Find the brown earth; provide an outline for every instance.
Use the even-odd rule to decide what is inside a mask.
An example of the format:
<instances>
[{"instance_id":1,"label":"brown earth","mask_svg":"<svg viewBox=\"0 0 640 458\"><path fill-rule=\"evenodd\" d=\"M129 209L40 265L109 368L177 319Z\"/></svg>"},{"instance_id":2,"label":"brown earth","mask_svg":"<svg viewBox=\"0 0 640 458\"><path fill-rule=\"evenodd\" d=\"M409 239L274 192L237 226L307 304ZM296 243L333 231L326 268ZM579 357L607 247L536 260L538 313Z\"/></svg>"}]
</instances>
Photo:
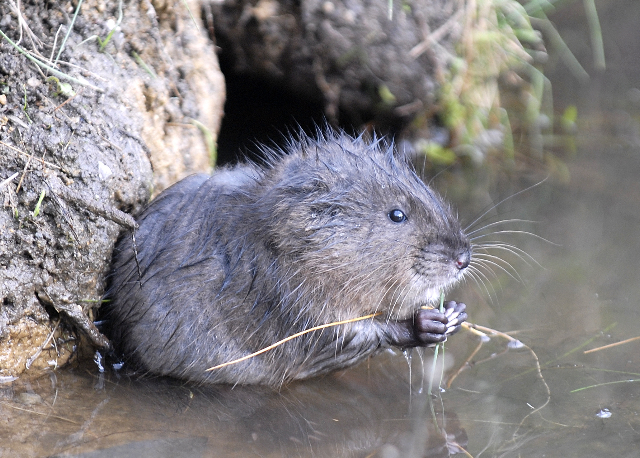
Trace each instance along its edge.
<instances>
[{"instance_id":1,"label":"brown earth","mask_svg":"<svg viewBox=\"0 0 640 458\"><path fill-rule=\"evenodd\" d=\"M229 62L230 70L236 73L255 75L305 98L322 101L327 118L334 123L340 122L358 126L373 120L379 128L403 120L407 122L420 113L432 109L437 97L438 74L460 37L462 24L459 18L462 6L457 0L414 0L410 2L391 1L392 15L388 14L390 2L361 0L353 1L331 0L278 1L272 0L227 0L205 2L205 8L209 8L222 58Z\"/></svg>"},{"instance_id":2,"label":"brown earth","mask_svg":"<svg viewBox=\"0 0 640 458\"><path fill-rule=\"evenodd\" d=\"M82 335L98 346L106 345L106 339L93 327L92 320L102 297L113 245L122 227L131 226L131 219L120 211L135 212L155 193L192 172L211 170L211 154L206 141L216 139L224 102L224 83L213 47L200 21L197 1L171 3L160 1L123 2L121 23L117 2L86 0L82 5L55 66L54 61L73 18L77 3L34 0L25 2L0 2L0 30L14 43L77 81L51 78L51 72L33 63L4 38L0 42L0 275L0 377L16 376L24 371L59 366L72 356ZM117 26L103 51L99 43Z\"/></svg>"}]
</instances>

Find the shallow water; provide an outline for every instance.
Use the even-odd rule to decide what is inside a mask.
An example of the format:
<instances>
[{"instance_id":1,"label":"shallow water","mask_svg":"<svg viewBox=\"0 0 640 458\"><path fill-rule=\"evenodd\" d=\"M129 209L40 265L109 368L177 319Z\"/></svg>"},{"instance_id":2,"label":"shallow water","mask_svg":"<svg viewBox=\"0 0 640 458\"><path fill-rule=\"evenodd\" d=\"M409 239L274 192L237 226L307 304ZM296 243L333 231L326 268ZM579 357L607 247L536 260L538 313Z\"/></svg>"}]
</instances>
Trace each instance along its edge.
<instances>
[{"instance_id":1,"label":"shallow water","mask_svg":"<svg viewBox=\"0 0 640 458\"><path fill-rule=\"evenodd\" d=\"M508 263L476 284L471 278L449 297L467 302L471 322L509 334L527 346L509 349L507 337L496 335L479 347L481 339L466 329L451 338L445 346L443 390L433 397L426 393L433 351L411 354L411 372L404 354L387 352L359 366L322 379L294 384L279 391L258 388L198 387L161 379L134 380L112 372L101 375L94 364L62 370L37 380L0 383L0 456L160 457L164 456L263 457L440 457L466 449L471 456L540 457L545 456L640 457L640 340L590 353L585 351L640 336L639 278L640 240L640 110L639 71L622 58L611 61L613 69L569 97L561 92L554 97L559 112L569 103L577 103L580 115L574 147L556 147L559 167L545 182L504 202L482 218L484 224L507 219L532 220L489 227L487 231L520 230L537 234L494 234L476 242L498 238L525 251L536 260L501 254ZM438 184L457 207L463 221L470 222L489 206L540 181L539 167L517 173L450 175ZM563 75L554 88L571 87L571 79Z\"/></svg>"},{"instance_id":2,"label":"shallow water","mask_svg":"<svg viewBox=\"0 0 640 458\"><path fill-rule=\"evenodd\" d=\"M640 138L630 129L617 136L590 123L588 131L580 132L576 156L567 162L571 181L564 183L552 177L532 189L509 199L483 218L486 223L503 219L529 219L536 223L511 223L490 228L528 230L550 241L523 234L499 236L527 252L537 261L505 256L518 273L497 269L479 286L471 279L450 296L468 303L471 322L511 334L529 347L509 350L507 338L495 335L472 356L481 339L468 331L462 331L446 342L444 391L431 398L421 386L431 372L431 350L426 350L424 365L415 351L412 356L411 387L407 362L402 353L384 353L357 367L322 379L294 384L279 391L239 387L196 387L159 379L133 380L115 373L100 374L94 365L63 370L37 380L0 384L0 456L217 456L438 457L464 448L473 456L640 456L640 399L637 394L640 378L640 340L589 354L583 351L640 335L638 264L640 257ZM537 181L535 173L495 183L492 179L467 179L463 188L453 180L444 191L455 201L463 215L480 215L485 204L498 201Z\"/></svg>"}]
</instances>

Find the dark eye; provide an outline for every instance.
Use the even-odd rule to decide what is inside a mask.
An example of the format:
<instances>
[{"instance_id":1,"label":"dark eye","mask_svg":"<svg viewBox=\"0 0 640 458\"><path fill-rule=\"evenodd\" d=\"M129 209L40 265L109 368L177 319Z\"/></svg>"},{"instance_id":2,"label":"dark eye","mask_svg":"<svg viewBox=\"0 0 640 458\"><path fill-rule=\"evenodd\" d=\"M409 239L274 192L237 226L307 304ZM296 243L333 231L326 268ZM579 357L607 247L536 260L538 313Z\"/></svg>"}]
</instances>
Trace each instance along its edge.
<instances>
[{"instance_id":1,"label":"dark eye","mask_svg":"<svg viewBox=\"0 0 640 458\"><path fill-rule=\"evenodd\" d=\"M398 209L395 209L390 211L388 215L392 222L399 223L406 221L407 218L405 214L402 210Z\"/></svg>"}]
</instances>

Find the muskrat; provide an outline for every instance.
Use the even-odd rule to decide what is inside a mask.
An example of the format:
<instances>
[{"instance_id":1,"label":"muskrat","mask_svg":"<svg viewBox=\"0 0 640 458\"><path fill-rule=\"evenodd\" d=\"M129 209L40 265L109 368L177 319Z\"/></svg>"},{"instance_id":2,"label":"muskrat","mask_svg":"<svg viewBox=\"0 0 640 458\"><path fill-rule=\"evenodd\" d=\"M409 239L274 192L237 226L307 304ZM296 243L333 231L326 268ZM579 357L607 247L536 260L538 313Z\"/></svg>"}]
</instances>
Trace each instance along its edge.
<instances>
[{"instance_id":1,"label":"muskrat","mask_svg":"<svg viewBox=\"0 0 640 458\"><path fill-rule=\"evenodd\" d=\"M393 146L378 139L369 143L336 130L324 129L314 139L301 134L280 150L261 147L266 158L263 164L245 163L221 169L212 175L192 175L163 191L139 216L135 238L124 234L115 250L107 315L112 340L121 353L148 372L201 382L280 385L291 380L307 378L350 366L385 348L426 346L444 341L467 317L464 303L445 302L445 313L425 306L437 303L442 292L461 278L470 262L471 246L451 211L438 195L418 177L406 159L396 153ZM253 353L299 331L327 323L376 314L373 318L311 332L245 361L210 371L206 369Z\"/></svg>"}]
</instances>

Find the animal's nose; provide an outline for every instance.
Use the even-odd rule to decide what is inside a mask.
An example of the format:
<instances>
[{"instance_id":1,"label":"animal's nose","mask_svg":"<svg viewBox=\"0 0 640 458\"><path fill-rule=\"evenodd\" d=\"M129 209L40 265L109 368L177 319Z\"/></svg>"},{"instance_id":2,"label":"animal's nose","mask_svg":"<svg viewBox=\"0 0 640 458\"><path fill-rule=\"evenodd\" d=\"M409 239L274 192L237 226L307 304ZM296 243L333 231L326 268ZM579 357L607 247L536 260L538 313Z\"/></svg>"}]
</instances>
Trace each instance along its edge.
<instances>
[{"instance_id":1,"label":"animal's nose","mask_svg":"<svg viewBox=\"0 0 640 458\"><path fill-rule=\"evenodd\" d=\"M461 270L465 269L469 265L471 256L469 250L466 250L458 254L455 260L455 264L458 269Z\"/></svg>"}]
</instances>

